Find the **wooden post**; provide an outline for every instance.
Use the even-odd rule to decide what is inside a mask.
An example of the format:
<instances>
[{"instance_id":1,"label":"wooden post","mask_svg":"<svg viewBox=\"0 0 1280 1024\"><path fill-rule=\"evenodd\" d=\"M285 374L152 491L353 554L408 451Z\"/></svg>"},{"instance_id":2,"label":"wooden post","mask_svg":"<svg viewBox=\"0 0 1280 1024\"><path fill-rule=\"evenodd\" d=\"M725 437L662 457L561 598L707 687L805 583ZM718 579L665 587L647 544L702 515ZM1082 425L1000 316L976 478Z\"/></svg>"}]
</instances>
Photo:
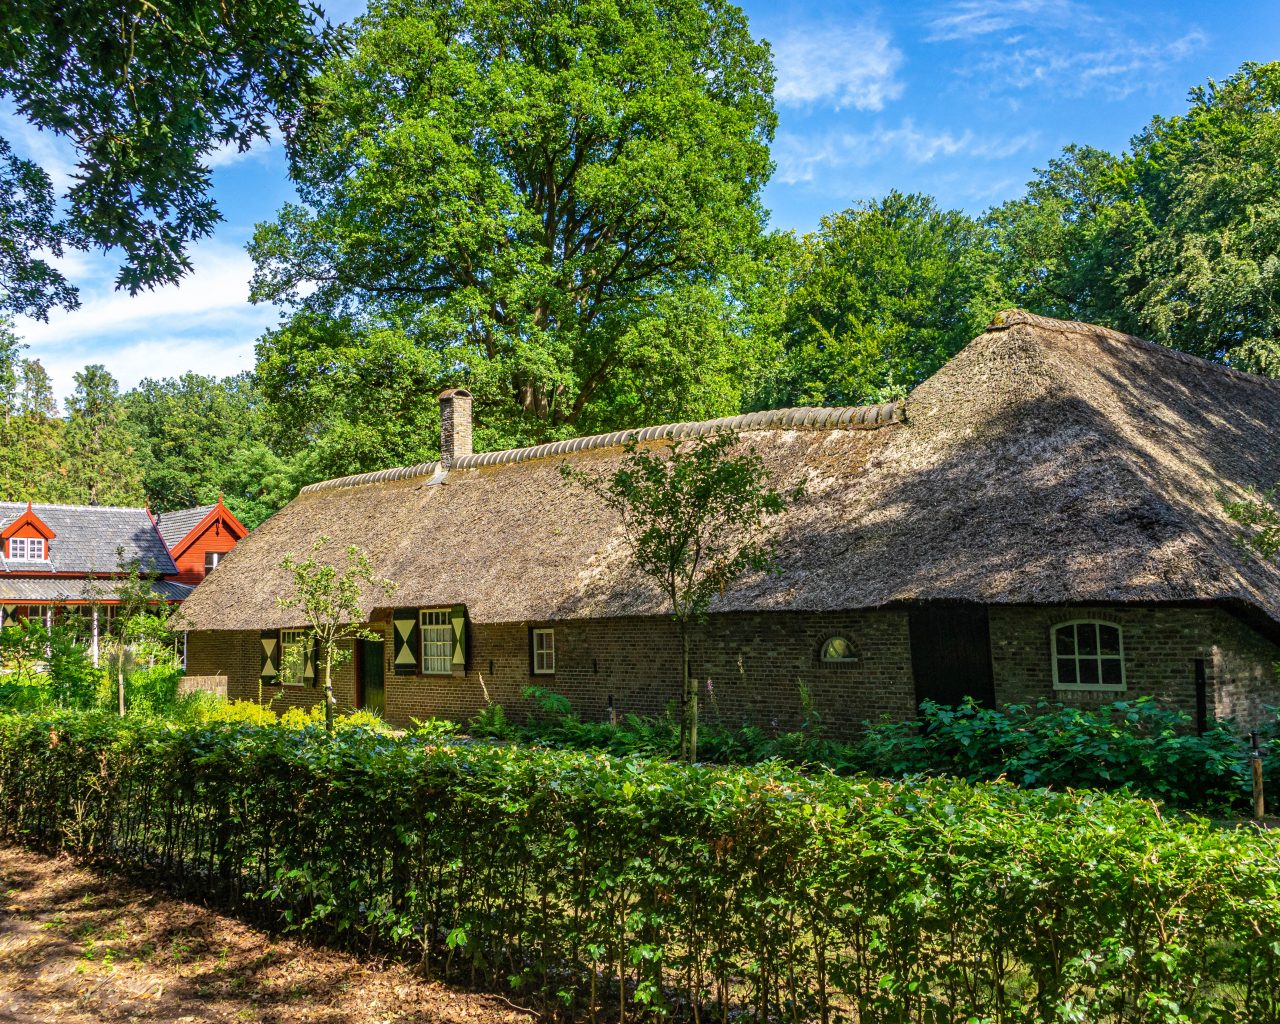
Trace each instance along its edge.
<instances>
[{"instance_id":1,"label":"wooden post","mask_svg":"<svg viewBox=\"0 0 1280 1024\"><path fill-rule=\"evenodd\" d=\"M1261 822L1265 815L1265 796L1264 792L1262 763L1257 732L1252 732L1250 736L1251 744L1251 751L1250 755L1253 799L1253 814L1256 821Z\"/></svg>"},{"instance_id":2,"label":"wooden post","mask_svg":"<svg viewBox=\"0 0 1280 1024\"><path fill-rule=\"evenodd\" d=\"M92 656L92 663L95 668L99 666L100 656L99 610L96 603L92 609L92 644L91 648Z\"/></svg>"}]
</instances>

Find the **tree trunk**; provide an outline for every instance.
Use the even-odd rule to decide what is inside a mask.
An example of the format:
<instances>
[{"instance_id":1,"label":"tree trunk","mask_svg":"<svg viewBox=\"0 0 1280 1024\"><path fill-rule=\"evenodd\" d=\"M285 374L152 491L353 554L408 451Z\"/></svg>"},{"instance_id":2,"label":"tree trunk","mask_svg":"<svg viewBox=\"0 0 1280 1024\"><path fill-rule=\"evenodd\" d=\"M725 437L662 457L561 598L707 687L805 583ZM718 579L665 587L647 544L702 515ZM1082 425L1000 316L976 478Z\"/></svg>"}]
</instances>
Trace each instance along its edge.
<instances>
[{"instance_id":1,"label":"tree trunk","mask_svg":"<svg viewBox=\"0 0 1280 1024\"><path fill-rule=\"evenodd\" d=\"M326 650L325 655L325 717L326 731L331 734L334 729L334 700L331 676L331 665L332 661Z\"/></svg>"}]
</instances>

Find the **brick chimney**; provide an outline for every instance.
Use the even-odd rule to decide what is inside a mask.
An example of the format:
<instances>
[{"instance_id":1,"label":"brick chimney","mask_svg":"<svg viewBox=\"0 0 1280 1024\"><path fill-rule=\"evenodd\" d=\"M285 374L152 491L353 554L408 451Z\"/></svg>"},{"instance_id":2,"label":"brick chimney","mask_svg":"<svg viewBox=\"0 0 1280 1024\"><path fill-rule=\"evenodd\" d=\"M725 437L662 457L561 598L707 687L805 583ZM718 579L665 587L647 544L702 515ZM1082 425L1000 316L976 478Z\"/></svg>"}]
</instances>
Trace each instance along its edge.
<instances>
[{"instance_id":1,"label":"brick chimney","mask_svg":"<svg viewBox=\"0 0 1280 1024\"><path fill-rule=\"evenodd\" d=\"M446 466L452 465L456 459L473 453L472 432L472 394L463 387L443 391L439 396L441 415L441 459Z\"/></svg>"}]
</instances>

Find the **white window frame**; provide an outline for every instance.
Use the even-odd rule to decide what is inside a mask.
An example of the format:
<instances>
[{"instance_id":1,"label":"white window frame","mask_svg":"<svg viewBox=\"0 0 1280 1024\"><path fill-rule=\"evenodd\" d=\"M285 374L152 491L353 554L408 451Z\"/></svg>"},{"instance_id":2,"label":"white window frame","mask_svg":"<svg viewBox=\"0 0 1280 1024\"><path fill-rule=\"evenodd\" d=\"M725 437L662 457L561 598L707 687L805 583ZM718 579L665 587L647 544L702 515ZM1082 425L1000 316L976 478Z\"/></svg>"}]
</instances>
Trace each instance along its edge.
<instances>
[{"instance_id":1,"label":"white window frame","mask_svg":"<svg viewBox=\"0 0 1280 1024\"><path fill-rule=\"evenodd\" d=\"M1094 618L1068 620L1056 623L1049 630L1050 659L1052 668L1053 688L1058 691L1123 693L1127 691L1127 675L1123 628L1119 623ZM1097 654L1083 654L1079 653L1078 626L1093 626L1097 637ZM1116 630L1118 638L1118 654L1102 654L1099 627L1106 627ZM1057 647L1058 630L1072 627L1075 653L1071 655L1059 655ZM1098 663L1098 683L1079 683L1080 662L1091 660ZM1103 683L1102 664L1103 660L1118 661L1120 669L1120 684ZM1060 678L1059 659L1075 662L1076 680L1064 681Z\"/></svg>"},{"instance_id":2,"label":"white window frame","mask_svg":"<svg viewBox=\"0 0 1280 1024\"><path fill-rule=\"evenodd\" d=\"M207 551L204 557L205 575L209 574L217 567L223 557L223 553L214 551ZM209 562L212 558L212 564Z\"/></svg>"},{"instance_id":3,"label":"white window frame","mask_svg":"<svg viewBox=\"0 0 1280 1024\"><path fill-rule=\"evenodd\" d=\"M279 635L280 642L279 655L279 673L277 680L278 685L302 687L306 685L305 674L305 647L303 657L291 663L287 656L290 646L309 643L312 639L306 629L281 629Z\"/></svg>"},{"instance_id":4,"label":"white window frame","mask_svg":"<svg viewBox=\"0 0 1280 1024\"><path fill-rule=\"evenodd\" d=\"M853 642L846 636L842 634L833 634L823 641L820 651L820 659L822 663L833 665L849 665L857 662L859 658L857 649ZM826 652L830 644L837 640L842 640L847 645L850 652L849 657L828 657Z\"/></svg>"},{"instance_id":5,"label":"white window frame","mask_svg":"<svg viewBox=\"0 0 1280 1024\"><path fill-rule=\"evenodd\" d=\"M534 675L554 675L556 670L556 657L554 628L536 628L531 631L532 659L532 670ZM544 646L539 646L541 640Z\"/></svg>"},{"instance_id":6,"label":"white window frame","mask_svg":"<svg viewBox=\"0 0 1280 1024\"><path fill-rule=\"evenodd\" d=\"M420 667L423 675L453 675L454 638L451 608L426 608L419 611L420 647Z\"/></svg>"},{"instance_id":7,"label":"white window frame","mask_svg":"<svg viewBox=\"0 0 1280 1024\"><path fill-rule=\"evenodd\" d=\"M15 561L32 562L48 560L48 547L46 539L42 537L10 537L9 542L9 559ZM21 544L21 553L17 553L15 549Z\"/></svg>"}]
</instances>

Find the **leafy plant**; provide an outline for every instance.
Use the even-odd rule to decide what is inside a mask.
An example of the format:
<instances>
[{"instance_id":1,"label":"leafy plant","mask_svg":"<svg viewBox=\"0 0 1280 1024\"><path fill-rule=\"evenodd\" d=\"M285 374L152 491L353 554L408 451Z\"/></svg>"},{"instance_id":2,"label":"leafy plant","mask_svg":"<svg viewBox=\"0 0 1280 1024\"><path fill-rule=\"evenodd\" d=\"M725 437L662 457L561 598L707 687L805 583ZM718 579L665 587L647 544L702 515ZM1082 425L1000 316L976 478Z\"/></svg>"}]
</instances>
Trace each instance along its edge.
<instances>
[{"instance_id":1,"label":"leafy plant","mask_svg":"<svg viewBox=\"0 0 1280 1024\"><path fill-rule=\"evenodd\" d=\"M410 957L426 972L520 993L573 1019L792 1021L855 1019L865 1024L932 1024L957 1020L1123 1024L1226 1024L1273 1020L1280 993L1280 839L1269 832L1168 815L1151 802L1095 792L1058 792L921 776L898 782L797 771L776 762L737 768L387 735L352 727L319 744L320 728L221 722L178 727L139 716L59 712L0 716L0 837L83 856L109 856L156 879L327 941ZM955 737L972 736L981 719L966 708L937 724ZM1124 714L1149 727L1157 719L1132 707Z\"/></svg>"},{"instance_id":2,"label":"leafy plant","mask_svg":"<svg viewBox=\"0 0 1280 1024\"><path fill-rule=\"evenodd\" d=\"M768 486L763 460L753 449L739 451L739 437L730 430L681 442L673 441L655 451L631 442L619 467L607 476L595 475L566 464L560 468L564 478L597 493L622 521L633 567L663 594L680 636L682 671L681 752L692 763L698 759L698 689L690 671L690 629L706 617L713 597L749 573L771 571L775 549L766 524L799 494L784 495Z\"/></svg>"},{"instance_id":3,"label":"leafy plant","mask_svg":"<svg viewBox=\"0 0 1280 1024\"><path fill-rule=\"evenodd\" d=\"M279 563L292 577L293 593L276 598L280 608L300 610L308 626L308 635L316 641L323 666L325 695L324 710L326 730L332 733L334 722L333 711L336 701L332 685L332 669L352 657L355 639L381 639L365 625L361 601L367 595L380 594L389 598L396 586L392 581L377 576L368 554L353 544L345 550L346 566L342 569L317 557L332 541L322 534L314 542L309 556L300 560L290 552ZM286 672L299 667L288 663L290 658L305 659L305 644L290 648L282 660L281 671Z\"/></svg>"}]
</instances>

